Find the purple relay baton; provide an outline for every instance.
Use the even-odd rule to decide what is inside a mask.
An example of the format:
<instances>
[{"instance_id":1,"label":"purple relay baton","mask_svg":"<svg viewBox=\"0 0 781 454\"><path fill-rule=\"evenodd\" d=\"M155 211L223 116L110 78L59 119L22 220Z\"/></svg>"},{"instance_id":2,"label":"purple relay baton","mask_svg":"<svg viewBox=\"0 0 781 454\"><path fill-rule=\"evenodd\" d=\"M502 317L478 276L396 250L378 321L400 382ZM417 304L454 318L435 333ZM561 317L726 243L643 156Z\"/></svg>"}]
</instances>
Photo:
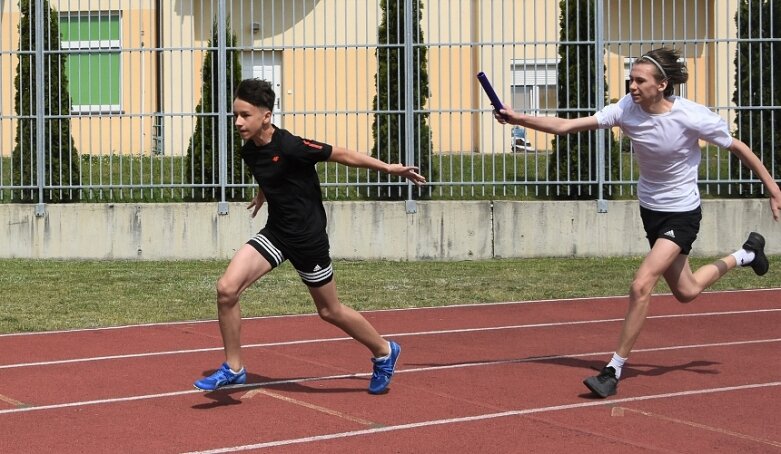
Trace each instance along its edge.
<instances>
[{"instance_id":1,"label":"purple relay baton","mask_svg":"<svg viewBox=\"0 0 781 454\"><path fill-rule=\"evenodd\" d=\"M496 112L504 108L504 106L495 92L487 77L484 72L479 72L476 76L490 100Z\"/></svg>"}]
</instances>

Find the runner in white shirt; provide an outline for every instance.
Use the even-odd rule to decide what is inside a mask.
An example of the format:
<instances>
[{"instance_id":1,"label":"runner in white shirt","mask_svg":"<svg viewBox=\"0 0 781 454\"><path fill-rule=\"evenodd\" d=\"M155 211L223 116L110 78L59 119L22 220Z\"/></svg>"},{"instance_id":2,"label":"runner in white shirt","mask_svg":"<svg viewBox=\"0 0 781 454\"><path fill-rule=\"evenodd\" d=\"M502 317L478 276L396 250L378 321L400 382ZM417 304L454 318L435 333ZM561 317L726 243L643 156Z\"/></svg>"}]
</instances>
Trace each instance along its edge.
<instances>
[{"instance_id":1,"label":"runner in white shirt","mask_svg":"<svg viewBox=\"0 0 781 454\"><path fill-rule=\"evenodd\" d=\"M648 312L651 293L660 278L664 277L675 297L682 302L690 302L735 266L750 266L759 275L765 274L769 266L764 250L765 240L759 233L751 232L743 247L734 253L691 272L688 256L699 229L701 214L697 177L701 156L699 139L729 150L764 183L770 197L770 206L774 219L778 221L781 208L781 190L763 164L744 142L732 137L724 120L704 106L673 95L674 85L687 82L688 74L676 50L661 48L649 52L636 60L631 68L629 94L592 116L573 119L522 115L507 107L494 114L498 121L559 135L618 126L631 140L639 165L638 196L643 223L651 248L636 273L629 292L629 305L615 354L599 375L587 378L583 383L595 394L602 398L615 394L623 366L640 332Z\"/></svg>"}]
</instances>

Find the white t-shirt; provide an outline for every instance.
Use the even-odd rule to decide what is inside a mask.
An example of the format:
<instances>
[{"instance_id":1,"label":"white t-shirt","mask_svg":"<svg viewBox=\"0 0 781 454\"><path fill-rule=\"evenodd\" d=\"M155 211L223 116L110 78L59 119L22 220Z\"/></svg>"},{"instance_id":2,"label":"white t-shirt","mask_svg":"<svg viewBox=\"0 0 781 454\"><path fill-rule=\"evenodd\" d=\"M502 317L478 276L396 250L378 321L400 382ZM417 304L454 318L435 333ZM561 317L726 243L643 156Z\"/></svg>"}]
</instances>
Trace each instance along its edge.
<instances>
[{"instance_id":1,"label":"white t-shirt","mask_svg":"<svg viewBox=\"0 0 781 454\"><path fill-rule=\"evenodd\" d=\"M705 106L676 96L672 96L673 106L669 112L662 114L649 114L633 101L629 94L616 103L608 105L595 114L600 127L605 128L617 126L631 139L639 167L638 199L641 206L655 211L680 212L693 210L700 205L700 196L697 184L701 151L698 143L700 139L723 148L730 147L733 139L724 120Z\"/></svg>"}]
</instances>

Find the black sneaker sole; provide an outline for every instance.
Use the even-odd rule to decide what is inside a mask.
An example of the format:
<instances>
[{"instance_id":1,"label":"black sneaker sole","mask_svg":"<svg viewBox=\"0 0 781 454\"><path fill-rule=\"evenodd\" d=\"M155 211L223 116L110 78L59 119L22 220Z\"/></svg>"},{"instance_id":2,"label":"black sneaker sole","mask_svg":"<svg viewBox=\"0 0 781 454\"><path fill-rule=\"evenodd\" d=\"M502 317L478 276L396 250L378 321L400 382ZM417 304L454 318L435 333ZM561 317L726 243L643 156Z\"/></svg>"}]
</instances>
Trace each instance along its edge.
<instances>
[{"instance_id":1,"label":"black sneaker sole","mask_svg":"<svg viewBox=\"0 0 781 454\"><path fill-rule=\"evenodd\" d=\"M594 394L601 398L605 398L617 394L617 386L615 385L607 390L599 388L603 385L597 380L599 379L595 376L593 377L589 377L583 380L583 384Z\"/></svg>"},{"instance_id":2,"label":"black sneaker sole","mask_svg":"<svg viewBox=\"0 0 781 454\"><path fill-rule=\"evenodd\" d=\"M751 232L747 240L743 245L743 249L751 251L755 253L755 258L749 265L757 275L761 276L767 273L769 269L769 262L764 252L765 240L763 236L756 232Z\"/></svg>"}]
</instances>

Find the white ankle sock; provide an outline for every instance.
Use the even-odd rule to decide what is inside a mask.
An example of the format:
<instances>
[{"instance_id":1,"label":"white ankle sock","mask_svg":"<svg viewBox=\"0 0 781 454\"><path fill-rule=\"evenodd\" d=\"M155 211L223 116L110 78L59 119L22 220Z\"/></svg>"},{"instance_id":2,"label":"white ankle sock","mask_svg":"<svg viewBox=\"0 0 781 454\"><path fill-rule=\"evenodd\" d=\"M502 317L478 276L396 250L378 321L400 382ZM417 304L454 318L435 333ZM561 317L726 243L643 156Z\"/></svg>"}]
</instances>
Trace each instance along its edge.
<instances>
[{"instance_id":1,"label":"white ankle sock","mask_svg":"<svg viewBox=\"0 0 781 454\"><path fill-rule=\"evenodd\" d=\"M375 360L380 361L381 361L385 360L389 358L392 352L391 345L390 347L390 342L388 342L389 352L388 354L382 357L375 357Z\"/></svg>"},{"instance_id":2,"label":"white ankle sock","mask_svg":"<svg viewBox=\"0 0 781 454\"><path fill-rule=\"evenodd\" d=\"M748 265L752 262L755 257L755 253L752 251L748 251L744 249L741 249L731 254L736 260L738 266L744 266Z\"/></svg>"},{"instance_id":3,"label":"white ankle sock","mask_svg":"<svg viewBox=\"0 0 781 454\"><path fill-rule=\"evenodd\" d=\"M615 353L614 354L611 360L607 365L609 367L613 367L615 370L616 379L620 378L621 372L622 372L622 368L627 359L618 355L619 354Z\"/></svg>"}]
</instances>

